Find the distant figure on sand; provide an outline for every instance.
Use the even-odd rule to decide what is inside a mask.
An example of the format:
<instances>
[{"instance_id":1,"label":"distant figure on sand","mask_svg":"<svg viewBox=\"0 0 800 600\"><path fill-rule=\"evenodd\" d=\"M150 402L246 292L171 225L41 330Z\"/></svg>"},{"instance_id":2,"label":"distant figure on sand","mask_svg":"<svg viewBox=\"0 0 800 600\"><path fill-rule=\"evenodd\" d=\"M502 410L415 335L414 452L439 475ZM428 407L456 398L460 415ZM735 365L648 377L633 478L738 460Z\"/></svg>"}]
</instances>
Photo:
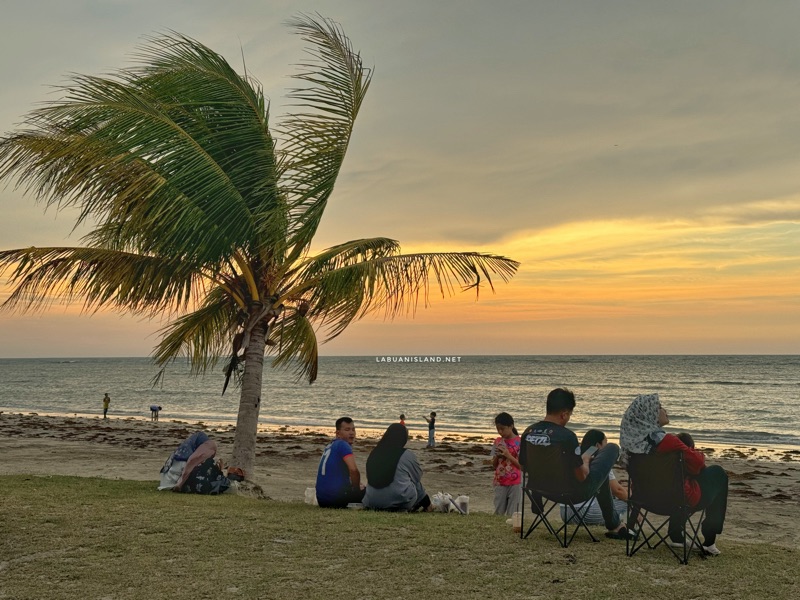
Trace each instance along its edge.
<instances>
[{"instance_id":1,"label":"distant figure on sand","mask_svg":"<svg viewBox=\"0 0 800 600\"><path fill-rule=\"evenodd\" d=\"M110 404L111 399L108 393L105 393L103 400L103 418L107 420L107 414Z\"/></svg>"},{"instance_id":2,"label":"distant figure on sand","mask_svg":"<svg viewBox=\"0 0 800 600\"><path fill-rule=\"evenodd\" d=\"M432 510L432 504L422 484L422 469L414 453L405 447L408 440L408 430L403 424L397 423L389 426L376 446L370 454L366 464L366 470L368 482L363 502L365 507L376 510L403 511Z\"/></svg>"},{"instance_id":3,"label":"distant figure on sand","mask_svg":"<svg viewBox=\"0 0 800 600\"><path fill-rule=\"evenodd\" d=\"M158 405L152 405L150 406L151 416L151 421L156 422L158 422L159 418L159 413L161 409L162 411L162 407Z\"/></svg>"},{"instance_id":4,"label":"distant figure on sand","mask_svg":"<svg viewBox=\"0 0 800 600\"><path fill-rule=\"evenodd\" d=\"M169 457L163 465L158 490L171 490L177 492L207 494L218 494L227 490L230 486L230 482L224 474L222 461L213 461L217 451L217 445L204 431L196 431L183 441Z\"/></svg>"},{"instance_id":5,"label":"distant figure on sand","mask_svg":"<svg viewBox=\"0 0 800 600\"><path fill-rule=\"evenodd\" d=\"M400 414L399 421L401 425L405 426L405 416L404 414Z\"/></svg>"},{"instance_id":6,"label":"distant figure on sand","mask_svg":"<svg viewBox=\"0 0 800 600\"><path fill-rule=\"evenodd\" d=\"M431 412L429 417L427 416L424 417L428 424L428 441L427 448L435 448L435 428L436 412Z\"/></svg>"},{"instance_id":7,"label":"distant figure on sand","mask_svg":"<svg viewBox=\"0 0 800 600\"><path fill-rule=\"evenodd\" d=\"M325 448L319 464L315 488L318 503L320 507L334 508L344 508L350 503L360 503L363 499L365 491L360 479L360 475L353 452L352 445L356 436L356 428L351 417L340 417L335 424L336 428L335 439Z\"/></svg>"}]
</instances>

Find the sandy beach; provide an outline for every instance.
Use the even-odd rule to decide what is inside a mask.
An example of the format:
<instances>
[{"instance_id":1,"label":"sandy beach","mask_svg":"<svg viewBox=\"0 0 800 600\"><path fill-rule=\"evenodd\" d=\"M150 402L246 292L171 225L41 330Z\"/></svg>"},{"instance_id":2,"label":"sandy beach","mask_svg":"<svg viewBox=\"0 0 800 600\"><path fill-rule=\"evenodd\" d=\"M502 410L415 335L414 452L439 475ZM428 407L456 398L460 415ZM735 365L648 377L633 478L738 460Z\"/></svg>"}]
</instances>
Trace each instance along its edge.
<instances>
[{"instance_id":1,"label":"sandy beach","mask_svg":"<svg viewBox=\"0 0 800 600\"><path fill-rule=\"evenodd\" d=\"M65 475L137 480L156 480L162 464L179 442L196 429L203 428L219 443L222 460L230 458L233 440L233 426L212 427L197 423L163 420L157 423L142 420L52 416L0 413L0 474ZM744 448L702 448L707 454L707 463L722 465L730 475L730 495L727 521L722 539L768 543L797 548L800 544L800 530L795 526L800 518L800 450L762 451ZM477 437L460 438L443 432L435 449L424 449L423 431L412 431L409 448L416 452L424 471L424 483L430 495L438 491L470 495L470 511L492 511L492 470L489 455L490 439ZM259 433L254 479L273 500L302 502L305 489L314 485L318 461L323 448L330 440L333 430L282 427ZM360 431L355 446L356 459L363 473L367 457L379 437L379 431Z\"/></svg>"}]
</instances>

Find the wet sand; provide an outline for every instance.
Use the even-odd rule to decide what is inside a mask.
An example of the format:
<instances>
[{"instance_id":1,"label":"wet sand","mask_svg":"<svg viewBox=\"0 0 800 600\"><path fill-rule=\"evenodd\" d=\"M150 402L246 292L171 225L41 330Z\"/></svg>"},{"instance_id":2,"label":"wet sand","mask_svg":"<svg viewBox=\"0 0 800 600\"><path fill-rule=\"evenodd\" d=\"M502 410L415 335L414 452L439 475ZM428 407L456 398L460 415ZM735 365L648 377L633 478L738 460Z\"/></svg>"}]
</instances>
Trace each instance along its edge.
<instances>
[{"instance_id":1,"label":"wet sand","mask_svg":"<svg viewBox=\"0 0 800 600\"><path fill-rule=\"evenodd\" d=\"M163 420L157 423L131 419L51 416L0 413L0 474L66 475L156 481L162 464L178 443L195 430L203 428L220 444L219 456L226 461L232 453L233 426L210 427L203 424ZM726 538L796 547L800 544L800 466L800 450L785 449L727 448L700 447L707 454L707 464L720 464L730 475L730 493L727 522L720 543ZM424 472L424 483L430 495L438 491L470 496L470 511L492 511L492 470L490 456L490 439L478 436L460 437L441 432L436 449L425 449L426 431L412 430L408 447L416 452ZM279 427L260 433L257 446L256 467L252 478L273 500L302 502L306 487L313 487L320 454L333 435L333 430L292 427ZM354 448L357 462L363 474L367 457L381 432L360 430Z\"/></svg>"}]
</instances>

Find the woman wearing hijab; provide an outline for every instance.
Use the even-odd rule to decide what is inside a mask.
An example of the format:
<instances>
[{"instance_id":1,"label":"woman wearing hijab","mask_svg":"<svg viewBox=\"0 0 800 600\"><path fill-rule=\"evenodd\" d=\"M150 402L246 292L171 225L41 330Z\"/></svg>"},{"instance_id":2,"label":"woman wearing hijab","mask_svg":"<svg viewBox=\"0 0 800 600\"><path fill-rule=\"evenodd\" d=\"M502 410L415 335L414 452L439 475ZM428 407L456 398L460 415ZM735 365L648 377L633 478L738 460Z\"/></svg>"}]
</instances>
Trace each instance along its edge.
<instances>
[{"instance_id":1,"label":"woman wearing hijab","mask_svg":"<svg viewBox=\"0 0 800 600\"><path fill-rule=\"evenodd\" d=\"M696 509L706 508L706 517L702 524L703 548L706 553L719 556L720 552L715 543L716 536L722 532L727 508L728 480L726 472L718 465L706 467L703 453L688 446L675 435L666 432L662 426L669 424L668 414L661 404L658 394L638 395L625 412L620 426L620 444L623 455L678 451L682 453L687 476L684 482L684 492L689 505ZM674 517L670 520L669 535L672 544L682 546L684 542L683 531L684 523Z\"/></svg>"},{"instance_id":2,"label":"woman wearing hijab","mask_svg":"<svg viewBox=\"0 0 800 600\"><path fill-rule=\"evenodd\" d=\"M408 440L408 429L403 425L396 423L389 426L381 439L368 457L366 469L368 483L363 501L364 507L377 510L402 511L429 510L432 504L421 483L422 471L415 455L404 447Z\"/></svg>"}]
</instances>

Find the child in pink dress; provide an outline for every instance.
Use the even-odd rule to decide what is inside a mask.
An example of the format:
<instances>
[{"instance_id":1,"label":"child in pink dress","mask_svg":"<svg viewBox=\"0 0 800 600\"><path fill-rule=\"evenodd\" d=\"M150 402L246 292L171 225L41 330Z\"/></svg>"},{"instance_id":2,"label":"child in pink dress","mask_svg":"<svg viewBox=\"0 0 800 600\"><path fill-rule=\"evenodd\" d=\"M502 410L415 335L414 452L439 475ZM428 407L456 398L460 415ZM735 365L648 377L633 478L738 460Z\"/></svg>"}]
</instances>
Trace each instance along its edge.
<instances>
[{"instance_id":1,"label":"child in pink dress","mask_svg":"<svg viewBox=\"0 0 800 600\"><path fill-rule=\"evenodd\" d=\"M512 516L514 512L518 511L522 500L522 493L521 484L522 480L519 456L521 439L515 427L513 417L509 414L504 412L497 415L495 419L495 425L500 436L495 440L492 453L492 463L495 470L493 483L494 487L494 502L495 514Z\"/></svg>"}]
</instances>

